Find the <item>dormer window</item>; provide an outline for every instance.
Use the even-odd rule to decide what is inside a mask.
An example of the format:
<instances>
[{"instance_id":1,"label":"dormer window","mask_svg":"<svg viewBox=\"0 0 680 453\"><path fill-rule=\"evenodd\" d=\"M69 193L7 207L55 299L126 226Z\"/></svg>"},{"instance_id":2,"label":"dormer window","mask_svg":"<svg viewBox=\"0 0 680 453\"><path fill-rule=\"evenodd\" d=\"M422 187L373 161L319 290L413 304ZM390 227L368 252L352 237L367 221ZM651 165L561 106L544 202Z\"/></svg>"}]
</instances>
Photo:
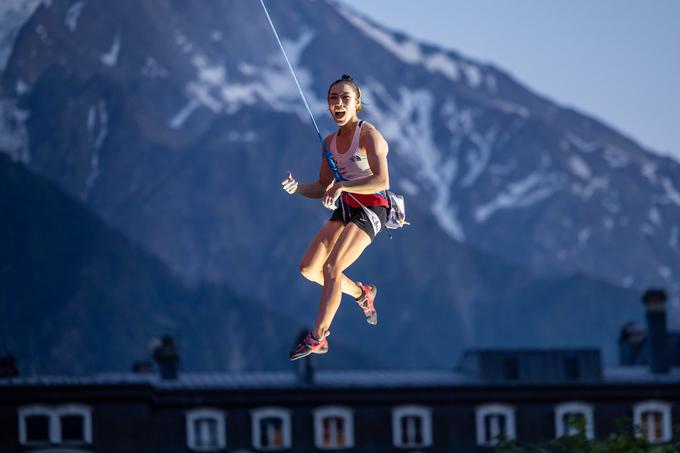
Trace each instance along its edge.
<instances>
[{"instance_id":1,"label":"dormer window","mask_svg":"<svg viewBox=\"0 0 680 453\"><path fill-rule=\"evenodd\" d=\"M350 448L354 447L353 424L352 410L342 407L330 406L317 409L314 413L315 437L315 446L320 449L337 449Z\"/></svg>"},{"instance_id":2,"label":"dormer window","mask_svg":"<svg viewBox=\"0 0 680 453\"><path fill-rule=\"evenodd\" d=\"M50 434L51 414L48 412L38 413L40 412L28 413L20 416L20 426L23 425L23 429L19 431L23 431L23 436L20 432L20 442L23 444L29 444L50 443Z\"/></svg>"},{"instance_id":3,"label":"dormer window","mask_svg":"<svg viewBox=\"0 0 680 453\"><path fill-rule=\"evenodd\" d=\"M219 410L203 408L191 410L186 413L186 422L187 444L188 448L195 451L216 451L226 448L226 440L224 414Z\"/></svg>"},{"instance_id":4,"label":"dormer window","mask_svg":"<svg viewBox=\"0 0 680 453\"><path fill-rule=\"evenodd\" d=\"M515 438L515 420L514 407L500 404L489 404L477 407L476 412L476 426L477 444L480 446L496 446L502 439L511 440Z\"/></svg>"},{"instance_id":5,"label":"dormer window","mask_svg":"<svg viewBox=\"0 0 680 453\"><path fill-rule=\"evenodd\" d=\"M430 446L432 442L431 413L430 409L420 406L403 406L393 409L392 418L393 446L403 448L421 448Z\"/></svg>"},{"instance_id":6,"label":"dormer window","mask_svg":"<svg viewBox=\"0 0 680 453\"><path fill-rule=\"evenodd\" d=\"M20 407L18 411L19 415L19 442L23 445L42 445L46 444L65 445L82 445L92 443L91 409L85 406L73 404L73 405L52 406L34 405Z\"/></svg>"},{"instance_id":7,"label":"dormer window","mask_svg":"<svg viewBox=\"0 0 680 453\"><path fill-rule=\"evenodd\" d=\"M640 428L640 435L646 439L650 443L662 443L670 441L672 437L671 422L671 408L670 404L659 401L646 401L634 405L634 425Z\"/></svg>"},{"instance_id":8,"label":"dormer window","mask_svg":"<svg viewBox=\"0 0 680 453\"><path fill-rule=\"evenodd\" d=\"M252 439L254 448L264 451L268 451L281 450L291 448L292 443L291 438L290 413L287 409L273 408L263 408L252 411L251 415L252 423Z\"/></svg>"},{"instance_id":9,"label":"dormer window","mask_svg":"<svg viewBox=\"0 0 680 453\"><path fill-rule=\"evenodd\" d=\"M585 430L585 436L589 439L594 439L593 409L591 405L579 402L568 402L556 406L555 411L555 427L556 437L569 436L578 435L581 425Z\"/></svg>"}]
</instances>

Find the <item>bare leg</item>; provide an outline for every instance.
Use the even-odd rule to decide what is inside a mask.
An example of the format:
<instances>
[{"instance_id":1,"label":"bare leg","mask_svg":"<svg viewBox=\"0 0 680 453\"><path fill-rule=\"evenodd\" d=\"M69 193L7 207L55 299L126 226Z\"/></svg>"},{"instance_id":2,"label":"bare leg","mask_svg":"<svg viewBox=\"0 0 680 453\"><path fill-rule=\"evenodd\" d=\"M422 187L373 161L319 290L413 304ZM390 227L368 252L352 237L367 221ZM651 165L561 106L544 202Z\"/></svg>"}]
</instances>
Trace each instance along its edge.
<instances>
[{"instance_id":1,"label":"bare leg","mask_svg":"<svg viewBox=\"0 0 680 453\"><path fill-rule=\"evenodd\" d=\"M300 266L300 270L303 276L309 280L324 286L323 265L327 260L337 241L340 236L347 227L340 222L330 221L324 225L310 245L302 260ZM356 298L361 297L361 291L357 284L343 274L340 275L342 292Z\"/></svg>"},{"instance_id":2,"label":"bare leg","mask_svg":"<svg viewBox=\"0 0 680 453\"><path fill-rule=\"evenodd\" d=\"M324 333L328 330L341 302L343 275L343 271L356 261L371 241L370 237L355 224L348 223L338 238L331 252L323 266L324 285L321 298L318 316L313 332L316 338L323 338Z\"/></svg>"}]
</instances>

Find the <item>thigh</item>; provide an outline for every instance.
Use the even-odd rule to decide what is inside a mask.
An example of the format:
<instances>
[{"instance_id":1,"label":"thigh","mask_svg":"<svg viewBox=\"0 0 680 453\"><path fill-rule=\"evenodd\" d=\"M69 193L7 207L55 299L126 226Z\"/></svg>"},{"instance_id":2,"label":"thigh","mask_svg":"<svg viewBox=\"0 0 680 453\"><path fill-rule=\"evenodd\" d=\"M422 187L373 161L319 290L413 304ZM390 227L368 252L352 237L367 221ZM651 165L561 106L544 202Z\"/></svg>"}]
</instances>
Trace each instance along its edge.
<instances>
[{"instance_id":1,"label":"thigh","mask_svg":"<svg viewBox=\"0 0 680 453\"><path fill-rule=\"evenodd\" d=\"M326 262L335 268L338 272L342 272L358 259L365 249L371 242L370 236L357 225L351 222L347 224L335 243Z\"/></svg>"},{"instance_id":2,"label":"thigh","mask_svg":"<svg viewBox=\"0 0 680 453\"><path fill-rule=\"evenodd\" d=\"M320 230L308 248L302 259L301 267L315 267L321 270L323 264L328 257L335 244L345 227L343 223L339 221L328 221Z\"/></svg>"}]
</instances>

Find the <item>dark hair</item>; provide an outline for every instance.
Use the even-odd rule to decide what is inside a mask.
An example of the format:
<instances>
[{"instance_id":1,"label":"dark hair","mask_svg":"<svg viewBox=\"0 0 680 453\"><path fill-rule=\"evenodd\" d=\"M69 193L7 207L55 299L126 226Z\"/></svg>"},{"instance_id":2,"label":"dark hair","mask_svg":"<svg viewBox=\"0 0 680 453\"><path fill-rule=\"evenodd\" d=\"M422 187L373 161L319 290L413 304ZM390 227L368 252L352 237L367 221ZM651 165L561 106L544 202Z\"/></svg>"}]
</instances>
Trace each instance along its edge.
<instances>
[{"instance_id":1,"label":"dark hair","mask_svg":"<svg viewBox=\"0 0 680 453\"><path fill-rule=\"evenodd\" d=\"M346 74L343 74L340 79L337 80L332 83L331 84L328 89L327 98L330 94L330 91L333 86L339 83L347 83L351 85L354 89L357 100L361 101L361 91L359 87L350 75ZM361 107L360 104L358 111Z\"/></svg>"}]
</instances>

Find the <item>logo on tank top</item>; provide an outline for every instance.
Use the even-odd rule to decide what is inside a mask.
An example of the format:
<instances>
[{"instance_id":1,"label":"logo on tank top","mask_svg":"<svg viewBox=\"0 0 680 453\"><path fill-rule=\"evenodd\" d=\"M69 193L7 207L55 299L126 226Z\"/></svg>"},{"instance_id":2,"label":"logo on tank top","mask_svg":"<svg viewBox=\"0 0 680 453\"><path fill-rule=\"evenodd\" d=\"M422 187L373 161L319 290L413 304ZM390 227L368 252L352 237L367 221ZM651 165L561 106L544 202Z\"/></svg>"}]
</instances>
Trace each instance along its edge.
<instances>
[{"instance_id":1,"label":"logo on tank top","mask_svg":"<svg viewBox=\"0 0 680 453\"><path fill-rule=\"evenodd\" d=\"M352 161L358 162L362 160L362 157L359 155L357 154L353 156L349 159Z\"/></svg>"}]
</instances>

